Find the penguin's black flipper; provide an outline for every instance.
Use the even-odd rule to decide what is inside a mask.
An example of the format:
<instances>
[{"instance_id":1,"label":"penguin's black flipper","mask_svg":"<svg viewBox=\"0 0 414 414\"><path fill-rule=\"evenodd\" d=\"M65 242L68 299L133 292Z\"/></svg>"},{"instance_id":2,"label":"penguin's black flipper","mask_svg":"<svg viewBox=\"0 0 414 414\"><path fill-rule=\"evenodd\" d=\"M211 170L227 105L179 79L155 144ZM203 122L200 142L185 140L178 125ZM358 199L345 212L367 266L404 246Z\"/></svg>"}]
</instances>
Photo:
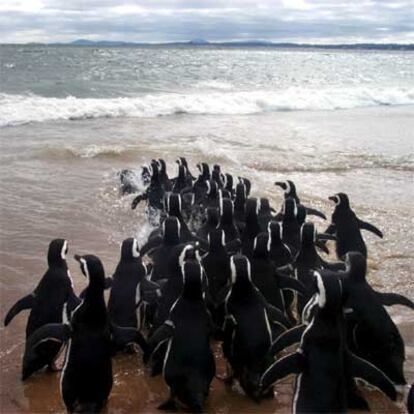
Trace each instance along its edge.
<instances>
[{"instance_id":1,"label":"penguin's black flipper","mask_svg":"<svg viewBox=\"0 0 414 414\"><path fill-rule=\"evenodd\" d=\"M22 379L23 381L40 369L48 365L52 366L62 347L69 339L71 334L70 326L65 324L46 324L39 328L28 337L23 358Z\"/></svg>"},{"instance_id":2,"label":"penguin's black flipper","mask_svg":"<svg viewBox=\"0 0 414 414\"><path fill-rule=\"evenodd\" d=\"M333 271L344 271L346 270L346 266L344 262L328 262L322 259L321 260L323 268Z\"/></svg>"},{"instance_id":3,"label":"penguin's black flipper","mask_svg":"<svg viewBox=\"0 0 414 414\"><path fill-rule=\"evenodd\" d=\"M147 363L152 354L162 342L164 342L170 338L171 338L174 333L175 328L173 321L167 320L159 327L156 330L153 334L149 339L147 343L147 350L144 354L144 363Z\"/></svg>"},{"instance_id":4,"label":"penguin's black flipper","mask_svg":"<svg viewBox=\"0 0 414 414\"><path fill-rule=\"evenodd\" d=\"M397 393L394 385L390 379L380 370L372 364L364 359L363 359L348 351L347 356L348 363L351 368L351 373L353 377L359 378L363 380L376 387L386 395L393 401L395 401L397 397Z\"/></svg>"},{"instance_id":5,"label":"penguin's black flipper","mask_svg":"<svg viewBox=\"0 0 414 414\"><path fill-rule=\"evenodd\" d=\"M266 308L267 314L270 320L270 323L273 324L281 325L286 329L288 329L292 327L292 323L281 310L267 303L266 304Z\"/></svg>"},{"instance_id":6,"label":"penguin's black flipper","mask_svg":"<svg viewBox=\"0 0 414 414\"><path fill-rule=\"evenodd\" d=\"M324 234L328 234L332 235L336 233L336 225L333 223L332 222L324 232Z\"/></svg>"},{"instance_id":7,"label":"penguin's black flipper","mask_svg":"<svg viewBox=\"0 0 414 414\"><path fill-rule=\"evenodd\" d=\"M279 274L277 274L278 286L280 289L285 290L293 290L297 292L303 296L307 296L309 292L307 290L305 286L298 280L294 278L286 276Z\"/></svg>"},{"instance_id":8,"label":"penguin's black flipper","mask_svg":"<svg viewBox=\"0 0 414 414\"><path fill-rule=\"evenodd\" d=\"M262 391L266 391L269 387L279 380L291 374L299 374L302 370L304 363L304 355L298 352L295 352L284 357L277 361L268 368L264 373L261 378L260 382Z\"/></svg>"},{"instance_id":9,"label":"penguin's black flipper","mask_svg":"<svg viewBox=\"0 0 414 414\"><path fill-rule=\"evenodd\" d=\"M134 343L139 345L144 354L148 351L148 346L147 342L140 332L136 328L128 327L121 327L111 323L112 340L115 350L119 350L123 349L129 345Z\"/></svg>"},{"instance_id":10,"label":"penguin's black flipper","mask_svg":"<svg viewBox=\"0 0 414 414\"><path fill-rule=\"evenodd\" d=\"M148 304L151 304L155 302L160 298L162 294L160 285L145 278L140 282L140 289L141 293L142 301Z\"/></svg>"},{"instance_id":11,"label":"penguin's black flipper","mask_svg":"<svg viewBox=\"0 0 414 414\"><path fill-rule=\"evenodd\" d=\"M269 354L273 355L277 354L286 348L296 343L300 342L302 335L306 328L306 324L301 324L303 325L296 326L284 332L273 342L269 351Z\"/></svg>"},{"instance_id":12,"label":"penguin's black flipper","mask_svg":"<svg viewBox=\"0 0 414 414\"><path fill-rule=\"evenodd\" d=\"M409 299L402 295L394 293L384 293L375 291L376 294L379 299L383 305L387 306L400 305L408 307L412 309L414 309L414 303Z\"/></svg>"},{"instance_id":13,"label":"penguin's black flipper","mask_svg":"<svg viewBox=\"0 0 414 414\"><path fill-rule=\"evenodd\" d=\"M383 238L383 234L378 228L371 224L360 219L358 219L358 221L360 229L363 229L371 232L378 236L378 237Z\"/></svg>"},{"instance_id":14,"label":"penguin's black flipper","mask_svg":"<svg viewBox=\"0 0 414 414\"><path fill-rule=\"evenodd\" d=\"M327 219L326 215L318 210L315 209L310 207L305 207L306 213L308 215L312 215L317 216L325 220Z\"/></svg>"},{"instance_id":15,"label":"penguin's black flipper","mask_svg":"<svg viewBox=\"0 0 414 414\"><path fill-rule=\"evenodd\" d=\"M7 326L15 316L23 310L27 309L31 309L34 305L36 300L35 294L31 293L17 301L12 307L7 314L4 321L4 326Z\"/></svg>"},{"instance_id":16,"label":"penguin's black flipper","mask_svg":"<svg viewBox=\"0 0 414 414\"><path fill-rule=\"evenodd\" d=\"M134 209L136 208L139 203L143 200L146 200L148 197L147 193L143 193L145 194L141 194L134 198L134 199L131 204L131 208Z\"/></svg>"},{"instance_id":17,"label":"penguin's black flipper","mask_svg":"<svg viewBox=\"0 0 414 414\"><path fill-rule=\"evenodd\" d=\"M320 241L325 241L329 240L336 241L337 239L337 237L335 235L327 233L320 233L318 234L317 235L317 240Z\"/></svg>"},{"instance_id":18,"label":"penguin's black flipper","mask_svg":"<svg viewBox=\"0 0 414 414\"><path fill-rule=\"evenodd\" d=\"M293 268L292 264L287 264L287 265L276 268L276 271L278 275L281 275L287 277L291 277L294 273L294 266Z\"/></svg>"},{"instance_id":19,"label":"penguin's black flipper","mask_svg":"<svg viewBox=\"0 0 414 414\"><path fill-rule=\"evenodd\" d=\"M149 254L155 249L161 245L163 241L163 237L161 235L157 235L148 239L148 241L141 247L140 251L140 255L143 256L146 254Z\"/></svg>"}]
</instances>

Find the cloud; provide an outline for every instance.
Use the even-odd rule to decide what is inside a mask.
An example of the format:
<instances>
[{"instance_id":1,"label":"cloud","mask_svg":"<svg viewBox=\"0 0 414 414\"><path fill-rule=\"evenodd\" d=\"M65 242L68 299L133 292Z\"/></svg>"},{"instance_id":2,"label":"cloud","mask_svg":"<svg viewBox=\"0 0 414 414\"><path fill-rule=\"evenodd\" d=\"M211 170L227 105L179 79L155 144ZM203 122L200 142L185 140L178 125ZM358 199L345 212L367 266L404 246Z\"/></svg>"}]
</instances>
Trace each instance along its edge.
<instances>
[{"instance_id":1,"label":"cloud","mask_svg":"<svg viewBox=\"0 0 414 414\"><path fill-rule=\"evenodd\" d=\"M185 41L194 38L205 38L212 41L246 39L263 39L281 42L308 42L327 43L364 41L414 43L414 10L411 0L351 0L342 2L334 0L151 0L131 1L123 0L1 0L0 5L0 37L4 43L70 41L79 38L117 40L143 42Z\"/></svg>"}]
</instances>

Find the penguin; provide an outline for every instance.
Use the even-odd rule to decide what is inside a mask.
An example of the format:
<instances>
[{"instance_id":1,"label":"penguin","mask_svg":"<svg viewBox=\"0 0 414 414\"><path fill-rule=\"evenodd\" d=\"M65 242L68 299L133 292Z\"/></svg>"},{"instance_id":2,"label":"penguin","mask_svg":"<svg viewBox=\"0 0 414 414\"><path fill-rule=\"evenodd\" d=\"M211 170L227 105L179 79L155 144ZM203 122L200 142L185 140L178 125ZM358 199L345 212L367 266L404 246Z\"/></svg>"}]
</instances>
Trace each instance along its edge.
<instances>
[{"instance_id":1,"label":"penguin","mask_svg":"<svg viewBox=\"0 0 414 414\"><path fill-rule=\"evenodd\" d=\"M285 199L288 198L294 198L296 202L297 205L301 205L300 200L297 194L295 185L292 181L288 180L287 181L281 182L275 182L275 185L280 187L284 191L284 195ZM302 206L305 208L307 214L317 216L325 220L327 219L324 213L321 212L315 209L306 206Z\"/></svg>"},{"instance_id":2,"label":"penguin","mask_svg":"<svg viewBox=\"0 0 414 414\"><path fill-rule=\"evenodd\" d=\"M231 367L231 371L227 383L237 379L247 396L257 401L259 396L260 384L260 377L273 360L267 356L273 337L271 325L271 317L268 313L268 305L252 281L250 265L247 257L241 255L231 256L231 288L225 300L225 314L223 352ZM280 322L279 328L282 332L287 329Z\"/></svg>"},{"instance_id":3,"label":"penguin","mask_svg":"<svg viewBox=\"0 0 414 414\"><path fill-rule=\"evenodd\" d=\"M268 232L270 241L270 245L269 256L276 268L283 267L287 265L292 262L293 258L292 253L290 249L282 240L282 227L281 223L274 221L270 221L268 225Z\"/></svg>"},{"instance_id":4,"label":"penguin","mask_svg":"<svg viewBox=\"0 0 414 414\"><path fill-rule=\"evenodd\" d=\"M234 219L237 226L241 234L245 225L245 219L246 209L245 211L247 197L246 196L246 189L243 183L238 183L236 187L235 193L234 208Z\"/></svg>"},{"instance_id":5,"label":"penguin","mask_svg":"<svg viewBox=\"0 0 414 414\"><path fill-rule=\"evenodd\" d=\"M194 203L199 205L203 201L208 190L208 186L207 183L210 179L210 172L208 164L204 163L200 163L202 164L197 164L197 168L199 169L200 173L198 177L193 184L193 190L195 198Z\"/></svg>"},{"instance_id":6,"label":"penguin","mask_svg":"<svg viewBox=\"0 0 414 414\"><path fill-rule=\"evenodd\" d=\"M204 208L212 207L219 208L220 201L220 197L219 188L215 180L210 180L206 182L208 188L205 197L202 202Z\"/></svg>"},{"instance_id":7,"label":"penguin","mask_svg":"<svg viewBox=\"0 0 414 414\"><path fill-rule=\"evenodd\" d=\"M195 178L190 171L189 168L187 161L185 157L179 157L176 162L177 162L179 166L183 166L185 168L186 176L186 180L187 186L192 186L192 183Z\"/></svg>"},{"instance_id":8,"label":"penguin","mask_svg":"<svg viewBox=\"0 0 414 414\"><path fill-rule=\"evenodd\" d=\"M26 327L26 339L37 329L43 325L50 323L60 323L62 320L65 303L68 311L73 310L80 302L73 290L73 283L67 266L66 257L68 250L68 242L63 239L53 239L49 245L47 258L48 264L48 269L33 292L16 302L9 311L6 316L3 325L7 326L17 314L26 309L31 309Z\"/></svg>"},{"instance_id":9,"label":"penguin","mask_svg":"<svg viewBox=\"0 0 414 414\"><path fill-rule=\"evenodd\" d=\"M112 365L111 358L115 351L135 342L142 347L143 352L147 352L147 343L140 333L136 329L119 327L110 324L104 299L105 279L104 269L100 260L96 256L90 255L79 256L75 254L75 259L80 263L82 272L89 282L81 303L73 312L71 322L60 324L54 323L43 325L32 334L26 344L24 359L24 366L30 370L40 369L46 362L43 345L46 342L54 342L62 346L68 343L64 366L61 376L60 388L62 397L68 412L98 412L102 409L106 402L112 387Z\"/></svg>"},{"instance_id":10,"label":"penguin","mask_svg":"<svg viewBox=\"0 0 414 414\"><path fill-rule=\"evenodd\" d=\"M277 308L284 313L287 311L282 290L284 288L300 292L302 296L307 294L302 284L293 278L279 274L269 256L269 237L268 233L259 233L255 239L251 263L251 277L253 282L261 292L268 302L268 303Z\"/></svg>"},{"instance_id":11,"label":"penguin","mask_svg":"<svg viewBox=\"0 0 414 414\"><path fill-rule=\"evenodd\" d=\"M273 220L273 217L272 210L274 213L274 209L270 206L269 200L266 198L260 198L260 207L258 215L259 224L262 232L263 232L267 231L269 222Z\"/></svg>"},{"instance_id":12,"label":"penguin","mask_svg":"<svg viewBox=\"0 0 414 414\"><path fill-rule=\"evenodd\" d=\"M159 175L161 184L163 187L165 192L169 192L172 191L172 183L168 176L166 165L166 163L164 159L158 159L159 167Z\"/></svg>"},{"instance_id":13,"label":"penguin","mask_svg":"<svg viewBox=\"0 0 414 414\"><path fill-rule=\"evenodd\" d=\"M211 176L212 180L216 182L218 189L222 189L224 187L222 179L221 169L220 165L215 164L213 167Z\"/></svg>"},{"instance_id":14,"label":"penguin","mask_svg":"<svg viewBox=\"0 0 414 414\"><path fill-rule=\"evenodd\" d=\"M395 401L397 396L395 388L390 379L381 371L367 361L355 355L347 349L343 325L343 307L346 296L340 279L315 272L317 290L316 301L316 308L311 321L302 334L300 344L297 351L278 360L266 370L261 379L261 384L263 391L267 389L277 381L292 373L297 375L295 385L292 411L298 413L321 412L346 412L349 404L348 397L351 387L354 382L353 378L361 378L378 388L388 396L391 400Z\"/></svg>"},{"instance_id":15,"label":"penguin","mask_svg":"<svg viewBox=\"0 0 414 414\"><path fill-rule=\"evenodd\" d=\"M282 227L282 232L283 242L287 244L294 255L297 253L300 247L300 225L298 221L297 216L298 210L296 202L294 198L286 198L283 205L282 210L283 214Z\"/></svg>"},{"instance_id":16,"label":"penguin","mask_svg":"<svg viewBox=\"0 0 414 414\"><path fill-rule=\"evenodd\" d=\"M158 224L155 217L159 212L164 210L164 204L165 190L160 178L159 169L159 165L154 159L151 164L152 169L152 173L151 180L149 185L146 189L144 193L140 194L132 200L131 208L135 209L139 203L143 200L147 200L148 206L148 214L151 222Z\"/></svg>"},{"instance_id":17,"label":"penguin","mask_svg":"<svg viewBox=\"0 0 414 414\"><path fill-rule=\"evenodd\" d=\"M172 192L177 194L182 193L180 192L188 187L188 185L186 171L185 167L183 165L179 165L178 170L178 174L174 181Z\"/></svg>"},{"instance_id":18,"label":"penguin","mask_svg":"<svg viewBox=\"0 0 414 414\"><path fill-rule=\"evenodd\" d=\"M197 236L202 239L207 240L208 235L212 230L216 229L219 224L220 219L220 215L218 209L213 207L210 207L206 209L206 218L205 223L201 226L197 232Z\"/></svg>"},{"instance_id":19,"label":"penguin","mask_svg":"<svg viewBox=\"0 0 414 414\"><path fill-rule=\"evenodd\" d=\"M318 240L332 240L335 238L330 235L320 234L319 235L314 224L310 222L307 222L302 225L300 235L301 244L300 249L291 264L292 269L295 277L298 280L307 288L308 294L297 298L297 310L299 315L301 315L304 307L314 293L314 279L311 272L315 270L325 269L334 270L345 270L345 265L343 262L333 263L329 263L320 257L316 249L315 245Z\"/></svg>"},{"instance_id":20,"label":"penguin","mask_svg":"<svg viewBox=\"0 0 414 414\"><path fill-rule=\"evenodd\" d=\"M346 253L353 251L360 252L363 256L367 257L367 251L366 246L361 234L361 229L369 231L381 238L383 238L383 233L373 225L359 219L351 208L348 196L344 193L339 193L328 198L336 204L331 220L331 223L325 233L336 235L337 239L336 246L336 252L339 259L343 258Z\"/></svg>"},{"instance_id":21,"label":"penguin","mask_svg":"<svg viewBox=\"0 0 414 414\"><path fill-rule=\"evenodd\" d=\"M349 252L346 256L346 271L341 274L349 294L346 304L348 310L347 319L348 336L350 349L359 356L371 362L384 372L391 380L398 384L406 384L403 369L405 355L404 342L396 326L383 306L383 302L388 305L401 304L414 309L414 304L402 295L375 292L366 281L367 266L365 257L360 252Z\"/></svg>"},{"instance_id":22,"label":"penguin","mask_svg":"<svg viewBox=\"0 0 414 414\"><path fill-rule=\"evenodd\" d=\"M193 235L189 229L182 215L181 207L182 203L181 195L172 193L167 197L167 210L169 217L174 216L179 220L180 226L180 238L181 242L185 242L190 241L194 239Z\"/></svg>"},{"instance_id":23,"label":"penguin","mask_svg":"<svg viewBox=\"0 0 414 414\"><path fill-rule=\"evenodd\" d=\"M167 261L166 266L167 273L164 276L166 282L162 284L161 291L161 296L158 303L154 320L154 325L152 331L160 326L168 317L171 307L180 295L183 287L182 264L186 261L199 258L199 253L197 248L191 244L188 243L175 246L168 257L164 257L163 260ZM152 276L151 279L153 281Z\"/></svg>"},{"instance_id":24,"label":"penguin","mask_svg":"<svg viewBox=\"0 0 414 414\"><path fill-rule=\"evenodd\" d=\"M255 198L250 198L246 200L245 213L245 226L242 232L241 238L242 246L242 250L243 254L250 258L253 252L253 247L254 241L256 237L260 232L260 226L258 220L259 201Z\"/></svg>"},{"instance_id":25,"label":"penguin","mask_svg":"<svg viewBox=\"0 0 414 414\"><path fill-rule=\"evenodd\" d=\"M168 268L169 262L177 246L181 245L180 232L180 223L177 217L172 216L167 218L162 225L162 230L163 236L158 245L154 247L151 256L153 265L151 275L151 280L155 282L162 279L166 279L169 272ZM144 251L144 246L141 250ZM145 250L148 250L147 246Z\"/></svg>"},{"instance_id":26,"label":"penguin","mask_svg":"<svg viewBox=\"0 0 414 414\"><path fill-rule=\"evenodd\" d=\"M232 201L228 198L224 198L220 197L220 220L219 224L217 228L223 230L225 237L225 243L228 243L240 238L240 234L234 220L234 206Z\"/></svg>"},{"instance_id":27,"label":"penguin","mask_svg":"<svg viewBox=\"0 0 414 414\"><path fill-rule=\"evenodd\" d=\"M121 252L121 258L112 277L112 284L108 304L108 311L111 321L117 325L123 327L131 327L140 328L140 318L138 318L136 310L137 303L141 298L141 284L144 280L147 273L147 269L141 258L138 243L135 238L129 238L122 241Z\"/></svg>"},{"instance_id":28,"label":"penguin","mask_svg":"<svg viewBox=\"0 0 414 414\"><path fill-rule=\"evenodd\" d=\"M122 196L128 194L137 193L138 189L137 185L134 183L135 175L133 171L126 169L124 169L119 172L120 184L121 184L120 189L120 193Z\"/></svg>"},{"instance_id":29,"label":"penguin","mask_svg":"<svg viewBox=\"0 0 414 414\"><path fill-rule=\"evenodd\" d=\"M229 192L231 200L232 198L233 200L235 193L234 184L234 180L232 175L228 173L225 173L223 177L223 188Z\"/></svg>"},{"instance_id":30,"label":"penguin","mask_svg":"<svg viewBox=\"0 0 414 414\"><path fill-rule=\"evenodd\" d=\"M203 271L201 265L195 259L181 264L181 272L183 276L183 291L172 307L168 318L149 340L149 349L154 349L163 341L167 341L167 350L165 354L163 365L163 376L170 390L170 396L167 402L161 405L159 409L169 409L176 408L176 402L183 404L193 412L202 412L205 401L209 393L210 384L215 374L215 360L210 345L210 339L212 331L211 319L204 300L203 283Z\"/></svg>"},{"instance_id":31,"label":"penguin","mask_svg":"<svg viewBox=\"0 0 414 414\"><path fill-rule=\"evenodd\" d=\"M209 249L206 255L204 255L201 262L207 277L210 294L213 298L216 298L218 293L230 282L231 271L230 268L230 260L228 252L226 248L224 231L221 229L215 229L210 232L208 236Z\"/></svg>"},{"instance_id":32,"label":"penguin","mask_svg":"<svg viewBox=\"0 0 414 414\"><path fill-rule=\"evenodd\" d=\"M250 196L251 188L251 181L249 179L242 177L238 177L240 182L245 186L245 189L246 197L248 197Z\"/></svg>"}]
</instances>

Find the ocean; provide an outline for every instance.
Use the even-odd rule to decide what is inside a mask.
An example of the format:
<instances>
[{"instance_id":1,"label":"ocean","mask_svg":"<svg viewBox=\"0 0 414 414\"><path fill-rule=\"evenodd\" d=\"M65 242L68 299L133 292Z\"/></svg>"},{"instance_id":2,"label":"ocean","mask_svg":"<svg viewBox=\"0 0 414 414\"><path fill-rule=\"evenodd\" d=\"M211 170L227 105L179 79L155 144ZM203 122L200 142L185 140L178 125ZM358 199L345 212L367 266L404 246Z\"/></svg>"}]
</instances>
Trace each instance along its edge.
<instances>
[{"instance_id":1,"label":"ocean","mask_svg":"<svg viewBox=\"0 0 414 414\"><path fill-rule=\"evenodd\" d=\"M142 205L135 211L129 209L133 196L120 197L118 172L124 168L138 169L153 158L166 158L170 177L176 174L175 158L186 155L194 175L196 162L219 163L224 171L252 178L252 195L269 197L273 206L279 208L283 196L273 182L288 179L295 181L301 199L330 215L334 208L326 197L345 191L359 217L374 224L384 232L384 240L364 232L369 254L369 280L377 290L401 292L414 299L413 213L414 209L414 53L393 51L292 50L261 47L125 47L15 46L0 46L0 207L0 286L2 319L13 302L34 289L45 269L47 246L51 239L61 237L69 240L69 265L78 294L86 283L71 255L93 253L102 258L108 277L114 272L122 239L136 235L142 244L150 229ZM45 374L34 377L24 384L19 380L26 316L22 312L7 328L1 327L0 361L2 371L1 412L64 412L59 393L58 374ZM117 413L153 410L168 393L162 381L146 376L142 364L136 365L136 357L125 355L115 360L115 383L108 410ZM254 411L258 408L236 392L227 389L215 380L207 408L210 412ZM414 380L414 313L399 306L389 309L406 342L406 374L409 384ZM260 411L288 410L292 390L289 382L278 387L278 399L262 403ZM389 404L373 390L364 391L374 411L400 412L402 404ZM317 228L322 231L328 224L316 218Z\"/></svg>"}]
</instances>

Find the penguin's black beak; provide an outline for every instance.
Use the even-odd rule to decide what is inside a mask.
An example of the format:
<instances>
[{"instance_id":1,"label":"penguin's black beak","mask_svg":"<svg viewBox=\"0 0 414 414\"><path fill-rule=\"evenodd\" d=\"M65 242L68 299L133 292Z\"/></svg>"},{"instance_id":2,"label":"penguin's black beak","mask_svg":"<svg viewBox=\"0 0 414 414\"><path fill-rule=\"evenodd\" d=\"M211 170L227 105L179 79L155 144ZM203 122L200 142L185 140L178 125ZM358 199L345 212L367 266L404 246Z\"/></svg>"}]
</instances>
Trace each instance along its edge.
<instances>
[{"instance_id":1,"label":"penguin's black beak","mask_svg":"<svg viewBox=\"0 0 414 414\"><path fill-rule=\"evenodd\" d=\"M81 261L82 256L75 254L74 257L74 259L80 263Z\"/></svg>"},{"instance_id":2,"label":"penguin's black beak","mask_svg":"<svg viewBox=\"0 0 414 414\"><path fill-rule=\"evenodd\" d=\"M285 186L286 185L282 182L275 182L274 184L277 186L281 187L283 190Z\"/></svg>"},{"instance_id":3,"label":"penguin's black beak","mask_svg":"<svg viewBox=\"0 0 414 414\"><path fill-rule=\"evenodd\" d=\"M336 202L336 197L335 196L331 196L329 197L328 198L328 199L334 202Z\"/></svg>"}]
</instances>

